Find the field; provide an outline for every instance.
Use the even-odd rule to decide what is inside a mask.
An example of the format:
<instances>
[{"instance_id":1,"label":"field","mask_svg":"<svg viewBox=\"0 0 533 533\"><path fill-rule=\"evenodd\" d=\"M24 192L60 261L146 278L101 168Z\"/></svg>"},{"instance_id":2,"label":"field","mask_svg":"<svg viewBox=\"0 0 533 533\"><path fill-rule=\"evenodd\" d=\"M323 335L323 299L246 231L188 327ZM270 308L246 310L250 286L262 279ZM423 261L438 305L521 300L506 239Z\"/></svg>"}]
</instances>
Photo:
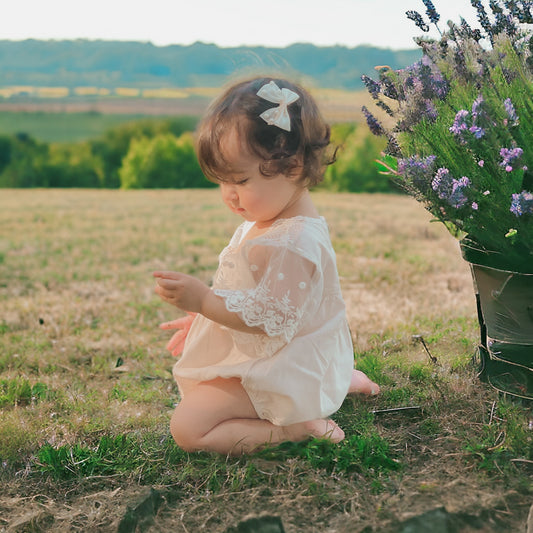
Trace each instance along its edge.
<instances>
[{"instance_id":1,"label":"field","mask_svg":"<svg viewBox=\"0 0 533 533\"><path fill-rule=\"evenodd\" d=\"M58 94L52 93L53 97L45 98L36 94L30 97L16 97L0 99L0 134L8 135L24 132L41 141L50 142L76 142L100 136L108 129L125 122L149 116L156 117L165 117L185 115L200 116L205 110L209 102L217 93L216 89L205 88L145 91L141 96L139 90L124 88L115 95L109 96L94 95L84 96L59 97L62 88L55 88ZM353 92L337 90L318 89L312 92L319 102L328 121L332 122L362 121L361 105L369 105L370 97L366 91ZM31 90L35 92L36 88L25 88Z\"/></svg>"},{"instance_id":2,"label":"field","mask_svg":"<svg viewBox=\"0 0 533 533\"><path fill-rule=\"evenodd\" d=\"M287 533L307 532L358 533L414 531L523 532L532 498L533 448L530 407L512 402L478 380L474 358L478 333L473 287L468 266L461 259L457 243L411 199L398 196L313 193L316 204L330 226L354 342L356 364L383 387L378 398L349 398L334 418L346 430L347 439L336 446L317 440L269 449L245 458L228 458L205 453L189 454L178 450L169 436L168 421L179 395L171 374L173 358L163 350L169 335L157 325L180 314L154 296L151 271L164 268L185 271L208 281L216 268L217 256L240 221L222 206L217 191L0 190L0 483L0 531L136 531L230 532L249 514L279 516ZM422 529L412 529L423 513Z\"/></svg>"}]
</instances>

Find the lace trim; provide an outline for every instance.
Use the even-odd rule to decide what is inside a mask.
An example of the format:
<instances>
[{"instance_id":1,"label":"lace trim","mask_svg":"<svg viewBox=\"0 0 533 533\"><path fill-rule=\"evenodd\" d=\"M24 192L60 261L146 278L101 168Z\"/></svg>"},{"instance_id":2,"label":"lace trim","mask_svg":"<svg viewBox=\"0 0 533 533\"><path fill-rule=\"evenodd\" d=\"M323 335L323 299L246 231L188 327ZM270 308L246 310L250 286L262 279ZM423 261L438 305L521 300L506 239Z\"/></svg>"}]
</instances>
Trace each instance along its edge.
<instances>
[{"instance_id":1,"label":"lace trim","mask_svg":"<svg viewBox=\"0 0 533 533\"><path fill-rule=\"evenodd\" d=\"M270 294L270 281L262 281L256 288L245 290L234 290L214 289L215 294L223 298L228 311L239 313L247 325L251 327L262 326L269 337L283 336L288 343L294 336L303 315L303 310L295 307L290 302L289 291L281 299L274 297ZM268 269L265 278L269 277L270 269Z\"/></svg>"}]
</instances>

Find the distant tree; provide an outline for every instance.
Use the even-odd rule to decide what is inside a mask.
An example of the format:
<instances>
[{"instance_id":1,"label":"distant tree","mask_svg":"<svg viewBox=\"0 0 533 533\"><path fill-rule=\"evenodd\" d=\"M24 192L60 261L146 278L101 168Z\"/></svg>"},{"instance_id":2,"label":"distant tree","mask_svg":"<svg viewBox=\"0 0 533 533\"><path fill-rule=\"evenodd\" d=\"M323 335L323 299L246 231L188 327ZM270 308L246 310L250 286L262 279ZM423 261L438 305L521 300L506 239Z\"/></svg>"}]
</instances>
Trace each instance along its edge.
<instances>
[{"instance_id":1,"label":"distant tree","mask_svg":"<svg viewBox=\"0 0 533 533\"><path fill-rule=\"evenodd\" d=\"M174 188L207 187L214 186L205 179L195 156L192 137L191 133L186 133L177 138L173 134L166 133L150 138L145 137L132 139L129 150L123 160L119 175L122 188Z\"/></svg>"},{"instance_id":2,"label":"distant tree","mask_svg":"<svg viewBox=\"0 0 533 533\"><path fill-rule=\"evenodd\" d=\"M122 161L128 152L132 139L149 138L165 133L171 133L177 137L187 131L194 130L198 118L191 116L182 116L166 119L145 119L129 122L108 130L104 136L91 142L93 154L102 160L102 187L117 188L121 186L121 180L119 174L119 170L122 165Z\"/></svg>"},{"instance_id":3,"label":"distant tree","mask_svg":"<svg viewBox=\"0 0 533 533\"><path fill-rule=\"evenodd\" d=\"M83 143L55 143L50 145L48 157L43 167L43 175L46 182L44 185L50 187L64 187L97 188L101 187L103 178L102 161L92 153L90 144L85 142Z\"/></svg>"},{"instance_id":4,"label":"distant tree","mask_svg":"<svg viewBox=\"0 0 533 533\"><path fill-rule=\"evenodd\" d=\"M20 133L11 137L9 145L4 139L4 167L0 176L0 187L24 188L31 187L39 187L46 186L45 169L44 169L48 155L48 145L37 141L25 133Z\"/></svg>"},{"instance_id":5,"label":"distant tree","mask_svg":"<svg viewBox=\"0 0 533 533\"><path fill-rule=\"evenodd\" d=\"M0 174L4 170L6 166L10 163L12 155L12 139L10 136L2 135L0 138Z\"/></svg>"},{"instance_id":6,"label":"distant tree","mask_svg":"<svg viewBox=\"0 0 533 533\"><path fill-rule=\"evenodd\" d=\"M327 169L325 179L325 186L333 190L355 192L389 192L396 190L387 177L379 173L375 163L375 159L378 159L386 144L384 140L374 136L362 126L358 126L346 136L345 140L341 143L338 151L336 163Z\"/></svg>"}]
</instances>

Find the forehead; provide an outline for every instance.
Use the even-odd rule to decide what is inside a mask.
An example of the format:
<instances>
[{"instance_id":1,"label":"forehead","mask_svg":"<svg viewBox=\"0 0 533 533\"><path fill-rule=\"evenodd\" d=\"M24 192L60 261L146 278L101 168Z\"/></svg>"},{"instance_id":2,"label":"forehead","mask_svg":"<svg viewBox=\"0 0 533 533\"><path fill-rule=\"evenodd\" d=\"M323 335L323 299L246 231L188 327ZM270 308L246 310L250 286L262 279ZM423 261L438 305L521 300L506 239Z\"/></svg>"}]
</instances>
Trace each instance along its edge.
<instances>
[{"instance_id":1,"label":"forehead","mask_svg":"<svg viewBox=\"0 0 533 533\"><path fill-rule=\"evenodd\" d=\"M230 178L231 181L231 175L247 173L258 169L260 162L259 158L251 153L247 145L243 140L236 127L233 127L224 132L220 139L220 150L225 164L225 168L230 176L224 176L225 179Z\"/></svg>"}]
</instances>

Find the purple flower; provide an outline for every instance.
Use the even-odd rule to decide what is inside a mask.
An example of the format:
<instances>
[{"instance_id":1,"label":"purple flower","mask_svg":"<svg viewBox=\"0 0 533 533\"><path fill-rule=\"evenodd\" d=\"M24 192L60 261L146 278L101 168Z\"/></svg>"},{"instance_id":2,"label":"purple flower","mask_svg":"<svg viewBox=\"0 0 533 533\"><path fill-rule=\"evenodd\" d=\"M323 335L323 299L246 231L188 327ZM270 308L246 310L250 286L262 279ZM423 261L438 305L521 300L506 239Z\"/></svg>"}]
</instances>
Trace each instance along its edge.
<instances>
[{"instance_id":1,"label":"purple flower","mask_svg":"<svg viewBox=\"0 0 533 533\"><path fill-rule=\"evenodd\" d=\"M447 197L448 191L451 187L451 181L452 179L448 169L442 167L438 169L436 174L431 184L433 190L437 192L439 196L439 198L444 199Z\"/></svg>"},{"instance_id":2,"label":"purple flower","mask_svg":"<svg viewBox=\"0 0 533 533\"><path fill-rule=\"evenodd\" d=\"M523 150L518 147L509 149L507 148L502 148L500 151L500 156L502 157L502 161L500 162L500 166L504 168L508 172L514 171L513 164L518 163L523 154Z\"/></svg>"},{"instance_id":3,"label":"purple flower","mask_svg":"<svg viewBox=\"0 0 533 533\"><path fill-rule=\"evenodd\" d=\"M426 7L426 13L433 24L435 24L439 21L440 17L439 13L436 10L431 0L422 0L424 4Z\"/></svg>"},{"instance_id":4,"label":"purple flower","mask_svg":"<svg viewBox=\"0 0 533 533\"><path fill-rule=\"evenodd\" d=\"M465 205L468 200L466 196L463 191L466 188L470 185L470 181L467 177L463 177L458 180L453 179L452 184L452 191L448 199L448 201L452 207L459 208Z\"/></svg>"},{"instance_id":5,"label":"purple flower","mask_svg":"<svg viewBox=\"0 0 533 533\"><path fill-rule=\"evenodd\" d=\"M368 126L370 130L374 135L378 136L387 135L383 127L380 123L368 110L365 105L362 108L363 113L365 116Z\"/></svg>"},{"instance_id":6,"label":"purple flower","mask_svg":"<svg viewBox=\"0 0 533 533\"><path fill-rule=\"evenodd\" d=\"M424 101L425 106L425 110L424 114L427 119L429 119L430 122L434 122L438 117L438 111L430 99Z\"/></svg>"},{"instance_id":7,"label":"purple flower","mask_svg":"<svg viewBox=\"0 0 533 533\"><path fill-rule=\"evenodd\" d=\"M476 139L480 139L481 138L485 135L485 131L483 128L476 126L471 126L469 130L474 136Z\"/></svg>"},{"instance_id":8,"label":"purple flower","mask_svg":"<svg viewBox=\"0 0 533 533\"><path fill-rule=\"evenodd\" d=\"M473 210L478 210L479 206L478 206L477 202L472 202L472 205L471 206Z\"/></svg>"},{"instance_id":9,"label":"purple flower","mask_svg":"<svg viewBox=\"0 0 533 533\"><path fill-rule=\"evenodd\" d=\"M478 15L478 19L480 23L486 32L490 34L492 29L491 24L484 7L481 1L477 0L473 1L471 0L472 5L477 9Z\"/></svg>"},{"instance_id":10,"label":"purple flower","mask_svg":"<svg viewBox=\"0 0 533 533\"><path fill-rule=\"evenodd\" d=\"M472 116L474 117L474 121L482 112L482 106L484 102L484 99L482 95L479 95L477 99L473 102L472 107Z\"/></svg>"},{"instance_id":11,"label":"purple flower","mask_svg":"<svg viewBox=\"0 0 533 533\"><path fill-rule=\"evenodd\" d=\"M458 111L455 117L453 125L449 129L450 132L461 139L462 142L464 142L463 133L468 130L468 126L466 122L469 112L465 109Z\"/></svg>"},{"instance_id":12,"label":"purple flower","mask_svg":"<svg viewBox=\"0 0 533 533\"><path fill-rule=\"evenodd\" d=\"M412 183L414 187L423 192L425 192L428 188L429 178L434 172L436 156L432 155L425 157L420 157L416 155L408 158L398 160L398 173L404 177L407 181Z\"/></svg>"},{"instance_id":13,"label":"purple flower","mask_svg":"<svg viewBox=\"0 0 533 533\"><path fill-rule=\"evenodd\" d=\"M512 201L510 211L518 217L524 214L533 214L533 193L523 190L521 193L512 195Z\"/></svg>"},{"instance_id":14,"label":"purple flower","mask_svg":"<svg viewBox=\"0 0 533 533\"><path fill-rule=\"evenodd\" d=\"M504 102L504 106L507 113L509 119L509 123L511 126L515 126L519 124L519 119L513 104L510 98L507 98Z\"/></svg>"},{"instance_id":15,"label":"purple flower","mask_svg":"<svg viewBox=\"0 0 533 533\"><path fill-rule=\"evenodd\" d=\"M447 201L452 207L457 208L463 207L467 203L468 199L463 190L470 186L470 181L468 177L464 176L459 179L454 179L447 168L439 168L432 182L432 189L438 194L439 198Z\"/></svg>"},{"instance_id":16,"label":"purple flower","mask_svg":"<svg viewBox=\"0 0 533 533\"><path fill-rule=\"evenodd\" d=\"M407 17L415 22L415 23L422 31L427 32L429 31L429 27L424 21L421 15L417 12L413 10L408 10L410 11L406 11L406 13Z\"/></svg>"},{"instance_id":17,"label":"purple flower","mask_svg":"<svg viewBox=\"0 0 533 533\"><path fill-rule=\"evenodd\" d=\"M366 75L362 75L361 78L365 85L368 91L374 99L377 99L380 92L381 92L381 88L380 84L368 76Z\"/></svg>"}]
</instances>

